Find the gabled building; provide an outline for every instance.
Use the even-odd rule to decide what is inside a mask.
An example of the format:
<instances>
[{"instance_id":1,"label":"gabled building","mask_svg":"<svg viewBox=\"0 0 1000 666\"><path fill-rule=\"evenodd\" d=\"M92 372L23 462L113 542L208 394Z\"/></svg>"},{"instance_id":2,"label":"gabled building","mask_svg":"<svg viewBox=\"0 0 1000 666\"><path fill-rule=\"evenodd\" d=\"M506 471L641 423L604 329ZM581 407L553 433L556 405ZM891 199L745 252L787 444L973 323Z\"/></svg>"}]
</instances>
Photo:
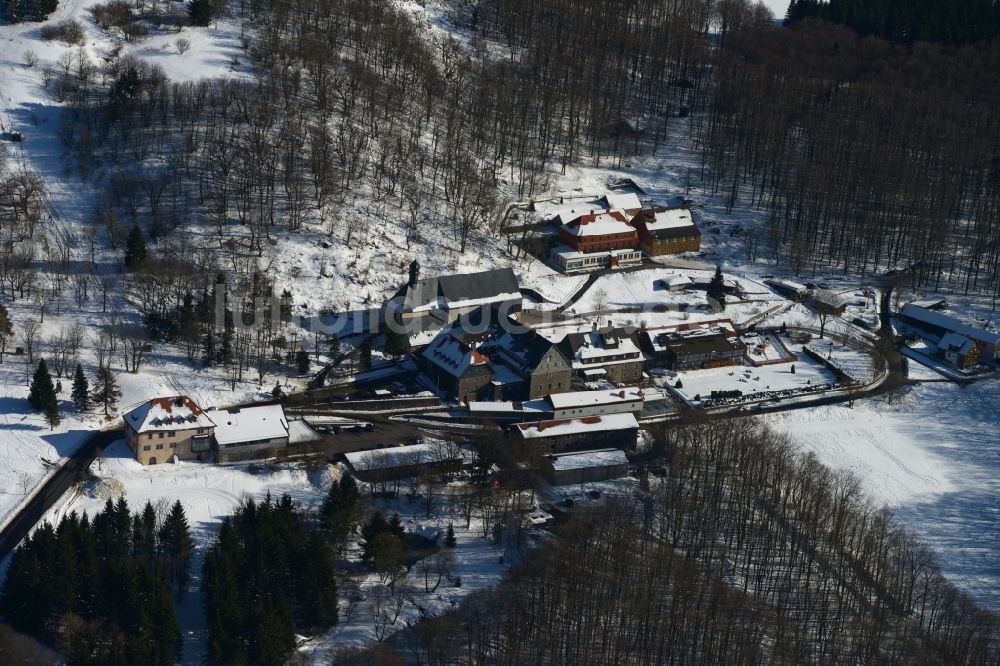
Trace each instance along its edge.
<instances>
[{"instance_id":1,"label":"gabled building","mask_svg":"<svg viewBox=\"0 0 1000 666\"><path fill-rule=\"evenodd\" d=\"M657 256L699 251L702 235L694 221L692 212L687 205L675 207L663 207L641 210L632 217L631 224L637 231L639 248L651 256Z\"/></svg>"},{"instance_id":2,"label":"gabled building","mask_svg":"<svg viewBox=\"0 0 1000 666\"><path fill-rule=\"evenodd\" d=\"M642 263L642 253L637 247L638 237L636 231L628 222L628 214L623 210L599 210L595 209L561 223L559 234L559 244L551 251L552 261L562 270L569 271L621 266ZM613 203L624 205L638 204L638 198L633 194L623 195L607 195ZM563 221L567 216L561 215L557 220Z\"/></svg>"},{"instance_id":3,"label":"gabled building","mask_svg":"<svg viewBox=\"0 0 1000 666\"><path fill-rule=\"evenodd\" d=\"M515 319L492 308L482 307L457 320L439 334L416 358L418 364L432 379L437 387L451 396L465 402L477 400L519 400L539 398L548 394L565 391L570 388L571 372L570 364L555 345Z\"/></svg>"},{"instance_id":4,"label":"gabled building","mask_svg":"<svg viewBox=\"0 0 1000 666\"><path fill-rule=\"evenodd\" d=\"M980 357L980 347L978 343L960 334L949 332L943 336L938 346L938 355L952 365L962 369L974 368L978 364Z\"/></svg>"},{"instance_id":5,"label":"gabled building","mask_svg":"<svg viewBox=\"0 0 1000 666\"><path fill-rule=\"evenodd\" d=\"M640 344L646 354L649 366L671 369L697 369L739 364L745 355L746 348L730 319L723 318L708 321L690 322L654 329L643 329L639 335Z\"/></svg>"},{"instance_id":6,"label":"gabled building","mask_svg":"<svg viewBox=\"0 0 1000 666\"><path fill-rule=\"evenodd\" d=\"M544 462L543 473L546 479L554 486L599 482L629 476L629 460L622 449L602 449L600 450L547 455Z\"/></svg>"},{"instance_id":7,"label":"gabled building","mask_svg":"<svg viewBox=\"0 0 1000 666\"><path fill-rule=\"evenodd\" d=\"M155 398L139 405L124 415L126 442L133 452L137 461L144 465L153 465L175 460L208 460L212 454L212 439L216 424L195 402L185 395Z\"/></svg>"},{"instance_id":8,"label":"gabled building","mask_svg":"<svg viewBox=\"0 0 1000 666\"><path fill-rule=\"evenodd\" d=\"M498 308L504 313L515 314L521 310L522 298L517 280L511 268L505 268L466 274L458 274L419 279L419 265L415 260L410 266L410 279L384 306L386 318L392 317L414 332L435 327L439 328L482 306Z\"/></svg>"},{"instance_id":9,"label":"gabled building","mask_svg":"<svg viewBox=\"0 0 1000 666\"><path fill-rule=\"evenodd\" d=\"M605 194L599 201L609 210L619 211L627 215L634 215L643 207L637 194L633 192L618 192Z\"/></svg>"},{"instance_id":10,"label":"gabled building","mask_svg":"<svg viewBox=\"0 0 1000 666\"><path fill-rule=\"evenodd\" d=\"M458 400L465 402L491 397L492 392L489 388L494 377L489 358L480 352L474 342L459 332L450 328L438 334L431 343L416 356L417 364L430 378L438 389Z\"/></svg>"},{"instance_id":11,"label":"gabled building","mask_svg":"<svg viewBox=\"0 0 1000 666\"><path fill-rule=\"evenodd\" d=\"M996 358L998 347L1000 347L1000 333L967 324L957 318L910 303L904 306L901 312L901 319L908 324L940 338L942 342L948 333L955 333L969 340L978 344L981 361L992 361Z\"/></svg>"},{"instance_id":12,"label":"gabled building","mask_svg":"<svg viewBox=\"0 0 1000 666\"><path fill-rule=\"evenodd\" d=\"M634 384L640 381L645 360L634 333L620 328L610 327L598 329L595 323L591 331L567 334L560 343L563 354L570 359L573 370L586 379L596 379L602 376L614 383Z\"/></svg>"},{"instance_id":13,"label":"gabled building","mask_svg":"<svg viewBox=\"0 0 1000 666\"><path fill-rule=\"evenodd\" d=\"M619 211L585 213L560 228L560 242L578 252L595 252L613 250L631 249L636 247L637 239L636 230L629 224L625 214Z\"/></svg>"},{"instance_id":14,"label":"gabled building","mask_svg":"<svg viewBox=\"0 0 1000 666\"><path fill-rule=\"evenodd\" d=\"M465 454L458 446L445 442L431 442L423 444L390 447L346 453L344 458L352 474L360 480L367 483L377 483L402 479L429 474L435 475L452 473L460 471L465 463Z\"/></svg>"}]
</instances>

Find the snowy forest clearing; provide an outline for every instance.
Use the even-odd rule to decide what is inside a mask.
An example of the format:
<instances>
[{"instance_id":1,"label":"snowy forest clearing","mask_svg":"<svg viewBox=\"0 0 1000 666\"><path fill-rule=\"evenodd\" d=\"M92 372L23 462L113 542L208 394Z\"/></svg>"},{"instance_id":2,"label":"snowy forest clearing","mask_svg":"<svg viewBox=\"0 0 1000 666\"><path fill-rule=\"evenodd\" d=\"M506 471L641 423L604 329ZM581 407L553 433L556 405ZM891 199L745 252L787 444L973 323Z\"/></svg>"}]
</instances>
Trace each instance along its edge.
<instances>
[{"instance_id":1,"label":"snowy forest clearing","mask_svg":"<svg viewBox=\"0 0 1000 666\"><path fill-rule=\"evenodd\" d=\"M777 413L765 418L779 430L789 433L805 450L815 453L821 461L834 468L853 470L874 498L887 504L902 522L917 532L939 555L943 569L979 602L993 609L1000 609L1000 543L991 538L1000 522L1000 505L995 484L1000 475L1000 447L995 426L984 424L983 418L1000 413L1000 381L986 380L964 387L949 383L927 383L908 388L906 395L890 406L883 398L858 400L853 409L843 404Z\"/></svg>"}]
</instances>

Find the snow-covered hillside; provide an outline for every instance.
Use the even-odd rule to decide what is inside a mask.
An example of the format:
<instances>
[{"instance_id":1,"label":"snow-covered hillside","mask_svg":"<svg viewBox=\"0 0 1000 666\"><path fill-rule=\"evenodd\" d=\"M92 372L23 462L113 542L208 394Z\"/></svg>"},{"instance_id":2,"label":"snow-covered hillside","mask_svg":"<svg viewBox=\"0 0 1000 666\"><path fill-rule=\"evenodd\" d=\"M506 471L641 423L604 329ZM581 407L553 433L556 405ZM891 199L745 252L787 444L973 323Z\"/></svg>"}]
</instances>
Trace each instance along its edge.
<instances>
[{"instance_id":1,"label":"snow-covered hillside","mask_svg":"<svg viewBox=\"0 0 1000 666\"><path fill-rule=\"evenodd\" d=\"M1000 609L1000 542L995 538L1000 520L1000 497L997 484L1000 477L1000 440L996 421L1000 410L1000 382L986 380L963 386L938 381L922 383L908 390L904 397L890 405L881 398L859 401L852 407L837 405L785 412L766 417L774 426L785 432L831 467L852 470L875 499L888 505L903 524L916 531L935 551L943 571L984 606Z\"/></svg>"}]
</instances>

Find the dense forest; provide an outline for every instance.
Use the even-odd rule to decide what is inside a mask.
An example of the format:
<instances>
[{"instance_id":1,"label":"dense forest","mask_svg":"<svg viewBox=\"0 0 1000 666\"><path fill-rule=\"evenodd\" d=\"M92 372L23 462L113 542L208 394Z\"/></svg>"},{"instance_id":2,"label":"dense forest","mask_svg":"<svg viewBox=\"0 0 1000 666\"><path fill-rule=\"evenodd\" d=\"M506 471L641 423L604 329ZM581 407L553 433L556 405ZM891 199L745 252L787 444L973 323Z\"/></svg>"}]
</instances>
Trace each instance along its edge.
<instances>
[{"instance_id":1,"label":"dense forest","mask_svg":"<svg viewBox=\"0 0 1000 666\"><path fill-rule=\"evenodd\" d=\"M1000 284L1000 90L995 81L1000 62L1000 43L953 50L923 43L907 49L873 39L862 39L850 30L808 20L790 28L758 27L732 35L719 55L714 74L712 98L705 127L705 163L718 187L729 194L731 203L742 197L770 211L771 224L761 241L796 273L836 270L861 274L910 267L915 285L997 295ZM748 254L753 257L764 251L748 242Z\"/></svg>"},{"instance_id":2,"label":"dense forest","mask_svg":"<svg viewBox=\"0 0 1000 666\"><path fill-rule=\"evenodd\" d=\"M205 557L203 587L209 632L209 663L218 665L227 664L279 666L285 663L294 647L296 630L309 634L329 628L337 622L337 590L331 549L321 532L311 528L307 517L296 508L288 495L284 495L275 503L269 497L258 503L248 500L238 508L234 516L223 521L215 544Z\"/></svg>"},{"instance_id":3,"label":"dense forest","mask_svg":"<svg viewBox=\"0 0 1000 666\"><path fill-rule=\"evenodd\" d=\"M24 21L41 21L48 17L58 7L58 0L0 0L0 17L12 23Z\"/></svg>"},{"instance_id":4,"label":"dense forest","mask_svg":"<svg viewBox=\"0 0 1000 666\"><path fill-rule=\"evenodd\" d=\"M810 19L777 28L764 8L741 1L535 2L496 0L446 4L448 18L463 37L432 40L410 15L386 0L312 1L257 0L232 4L226 10L249 27L240 56L254 66L248 78L174 84L157 67L118 53L97 64L80 49L44 66L46 86L66 108L59 134L74 156L78 176L100 184L102 193L89 220L91 245L104 239L127 254L136 233L149 247L127 284L130 299L150 321L170 319L188 295L210 292L212 276L224 273L230 288L259 295L280 252L274 234L319 228L346 246L367 242L389 226L404 229L406 248L443 234L459 253L478 234L498 224L506 200L543 196L554 174L572 164L622 166L632 154L656 151L677 131L689 131L704 152L703 182L729 199L769 210L770 228L751 231L745 239L748 258L772 258L797 274L827 270L861 274L912 267L913 285L995 295L1000 289L1000 158L995 46L898 45ZM25 269L42 258L33 244L42 188L25 173L0 201L10 222L1 226L0 274L19 298L35 287ZM253 341L234 338L227 362L242 372L253 364ZM345 267L360 284L374 278L370 264ZM140 3L118 22L150 21ZM55 242L44 259L70 266ZM176 327L152 332L176 341L183 332ZM93 20L113 31L116 24L99 11Z\"/></svg>"},{"instance_id":5,"label":"dense forest","mask_svg":"<svg viewBox=\"0 0 1000 666\"><path fill-rule=\"evenodd\" d=\"M156 509L148 502L140 513L132 514L122 497L115 503L109 499L104 509L92 518L72 512L54 526L45 522L12 553L0 599L0 609L12 627L59 649L70 666L147 664L168 666L180 656L181 638L175 612L175 594L182 595L193 546L182 505Z\"/></svg>"},{"instance_id":6,"label":"dense forest","mask_svg":"<svg viewBox=\"0 0 1000 666\"><path fill-rule=\"evenodd\" d=\"M939 43L954 46L994 40L1000 33L1000 4L995 0L792 0L786 18L789 24L807 18L817 18L850 27L862 36L872 35L894 42L912 44L919 41Z\"/></svg>"},{"instance_id":7,"label":"dense forest","mask_svg":"<svg viewBox=\"0 0 1000 666\"><path fill-rule=\"evenodd\" d=\"M1000 617L980 609L944 577L929 549L868 498L859 479L846 472L834 472L765 426L741 419L658 432L656 444L666 463L666 476L646 478L637 496L612 499L595 509L580 509L497 588L469 596L456 611L420 624L391 641L393 651L406 663L433 664L471 663L572 665L717 663L722 664L788 663L995 664L1000 654ZM351 654L342 664L391 663L383 646L366 655Z\"/></svg>"}]
</instances>

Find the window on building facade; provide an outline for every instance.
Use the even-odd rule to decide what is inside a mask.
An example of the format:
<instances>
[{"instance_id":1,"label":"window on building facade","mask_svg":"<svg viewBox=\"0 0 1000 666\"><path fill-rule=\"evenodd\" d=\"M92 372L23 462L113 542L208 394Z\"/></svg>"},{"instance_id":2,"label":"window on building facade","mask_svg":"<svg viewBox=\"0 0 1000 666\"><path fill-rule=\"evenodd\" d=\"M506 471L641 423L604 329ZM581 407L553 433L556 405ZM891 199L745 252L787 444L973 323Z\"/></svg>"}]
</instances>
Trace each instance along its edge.
<instances>
[{"instance_id":1,"label":"window on building facade","mask_svg":"<svg viewBox=\"0 0 1000 666\"><path fill-rule=\"evenodd\" d=\"M151 447L149 446L151 445L144 445L143 447L143 451L149 451Z\"/></svg>"},{"instance_id":2,"label":"window on building facade","mask_svg":"<svg viewBox=\"0 0 1000 666\"><path fill-rule=\"evenodd\" d=\"M162 450L164 447L165 446L161 443L156 445L156 449L158 450Z\"/></svg>"}]
</instances>

